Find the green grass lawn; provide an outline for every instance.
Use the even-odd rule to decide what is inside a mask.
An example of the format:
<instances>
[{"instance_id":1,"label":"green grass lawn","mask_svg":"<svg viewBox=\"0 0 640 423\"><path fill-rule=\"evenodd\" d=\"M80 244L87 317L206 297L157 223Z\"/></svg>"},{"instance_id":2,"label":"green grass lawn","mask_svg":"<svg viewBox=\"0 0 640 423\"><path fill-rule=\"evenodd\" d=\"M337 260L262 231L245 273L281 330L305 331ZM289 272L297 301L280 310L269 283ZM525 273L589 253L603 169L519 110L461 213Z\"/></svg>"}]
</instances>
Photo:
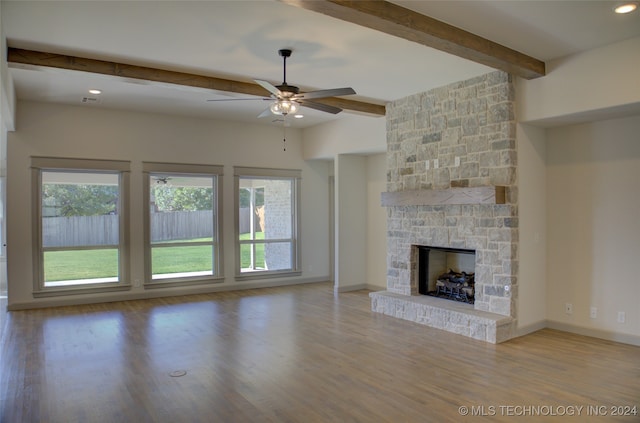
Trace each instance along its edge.
<instances>
[{"instance_id":1,"label":"green grass lawn","mask_svg":"<svg viewBox=\"0 0 640 423\"><path fill-rule=\"evenodd\" d=\"M101 249L99 250L49 251L44 253L44 273L46 282L52 282L66 280L92 279L96 278L115 277L118 275L117 249Z\"/></svg>"},{"instance_id":2,"label":"green grass lawn","mask_svg":"<svg viewBox=\"0 0 640 423\"><path fill-rule=\"evenodd\" d=\"M97 250L51 251L45 252L45 280L49 282L71 280L116 277L118 273L117 250L113 249L101 249ZM211 270L212 266L212 247L206 245L152 248L153 274L161 274L185 272L193 272ZM243 245L241 249L241 267L247 269L250 265L250 249L248 245ZM255 258L258 267L264 266L264 245L260 244L256 246ZM249 239L249 234L241 234L240 239ZM256 233L256 239L263 239L263 233Z\"/></svg>"},{"instance_id":3,"label":"green grass lawn","mask_svg":"<svg viewBox=\"0 0 640 423\"><path fill-rule=\"evenodd\" d=\"M213 268L212 250L212 246L200 245L198 246L164 247L156 247L152 248L152 258L153 274L183 273L209 271Z\"/></svg>"}]
</instances>

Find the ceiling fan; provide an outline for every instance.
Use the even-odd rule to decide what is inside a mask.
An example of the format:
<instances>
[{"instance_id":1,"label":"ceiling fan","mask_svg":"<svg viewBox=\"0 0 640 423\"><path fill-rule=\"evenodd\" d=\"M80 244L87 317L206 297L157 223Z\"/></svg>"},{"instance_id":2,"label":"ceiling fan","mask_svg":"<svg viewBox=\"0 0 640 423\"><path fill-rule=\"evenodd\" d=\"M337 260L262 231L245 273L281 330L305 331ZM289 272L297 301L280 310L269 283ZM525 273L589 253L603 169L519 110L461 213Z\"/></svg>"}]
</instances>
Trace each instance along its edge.
<instances>
[{"instance_id":1,"label":"ceiling fan","mask_svg":"<svg viewBox=\"0 0 640 423\"><path fill-rule=\"evenodd\" d=\"M292 49L280 49L279 54L283 59L283 80L282 84L276 86L264 80L253 80L272 94L263 100L273 100L272 104L258 116L259 118L271 115L280 115L285 117L289 114L295 114L301 106L329 113L336 114L342 111L341 108L308 100L356 94L356 92L350 87L301 92L297 86L287 84L286 79L286 59L292 55ZM211 101L232 101L241 99L224 99L222 100L208 100Z\"/></svg>"}]
</instances>

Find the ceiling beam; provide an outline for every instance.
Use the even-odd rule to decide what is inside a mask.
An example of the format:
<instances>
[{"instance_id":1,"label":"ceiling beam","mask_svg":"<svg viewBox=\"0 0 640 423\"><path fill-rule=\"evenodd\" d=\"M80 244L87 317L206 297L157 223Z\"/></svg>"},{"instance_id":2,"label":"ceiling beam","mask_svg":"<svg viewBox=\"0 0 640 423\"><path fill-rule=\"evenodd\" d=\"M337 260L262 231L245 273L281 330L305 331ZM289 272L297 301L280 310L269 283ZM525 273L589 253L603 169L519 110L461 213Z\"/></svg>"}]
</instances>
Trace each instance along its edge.
<instances>
[{"instance_id":1,"label":"ceiling beam","mask_svg":"<svg viewBox=\"0 0 640 423\"><path fill-rule=\"evenodd\" d=\"M545 75L545 63L539 60L461 29L389 2L380 0L367 1L331 0L279 0L285 3L323 14L431 47L435 49L528 79L534 79Z\"/></svg>"},{"instance_id":2,"label":"ceiling beam","mask_svg":"<svg viewBox=\"0 0 640 423\"><path fill-rule=\"evenodd\" d=\"M180 72L87 58L8 47L7 60L10 67L44 68L51 68L85 72L123 78L143 80L159 84L170 84L219 91L245 94L266 97L270 95L264 88L257 84L189 73ZM337 106L345 110L367 114L381 116L385 116L385 106L377 104L334 97L314 100L316 102Z\"/></svg>"}]
</instances>

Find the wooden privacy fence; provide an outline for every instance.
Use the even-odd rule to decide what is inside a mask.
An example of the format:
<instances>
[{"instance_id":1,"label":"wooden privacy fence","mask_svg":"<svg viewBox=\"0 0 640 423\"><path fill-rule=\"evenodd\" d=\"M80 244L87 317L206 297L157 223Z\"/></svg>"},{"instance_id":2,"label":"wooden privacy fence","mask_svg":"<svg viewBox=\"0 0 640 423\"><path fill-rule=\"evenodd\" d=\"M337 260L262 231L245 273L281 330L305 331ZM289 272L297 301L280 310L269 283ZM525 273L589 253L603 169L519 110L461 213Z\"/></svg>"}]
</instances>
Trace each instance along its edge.
<instances>
[{"instance_id":1,"label":"wooden privacy fence","mask_svg":"<svg viewBox=\"0 0 640 423\"><path fill-rule=\"evenodd\" d=\"M96 216L55 217L46 217L42 219L43 226L42 230L44 247L65 247L95 245L118 245L118 215L101 215Z\"/></svg>"},{"instance_id":2,"label":"wooden privacy fence","mask_svg":"<svg viewBox=\"0 0 640 423\"><path fill-rule=\"evenodd\" d=\"M100 215L98 216L51 217L43 218L43 247L62 247L112 245L118 244L118 215ZM213 234L213 220L212 211L197 211L161 212L151 214L150 222L151 226L152 242L156 242L200 238L210 238ZM250 224L250 208L241 208L240 213L240 233L249 232ZM257 216L255 221L256 231L260 230Z\"/></svg>"},{"instance_id":3,"label":"wooden privacy fence","mask_svg":"<svg viewBox=\"0 0 640 423\"><path fill-rule=\"evenodd\" d=\"M213 212L209 211L163 212L151 214L151 241L156 242L178 240L184 240L202 238L211 238L213 235Z\"/></svg>"}]
</instances>

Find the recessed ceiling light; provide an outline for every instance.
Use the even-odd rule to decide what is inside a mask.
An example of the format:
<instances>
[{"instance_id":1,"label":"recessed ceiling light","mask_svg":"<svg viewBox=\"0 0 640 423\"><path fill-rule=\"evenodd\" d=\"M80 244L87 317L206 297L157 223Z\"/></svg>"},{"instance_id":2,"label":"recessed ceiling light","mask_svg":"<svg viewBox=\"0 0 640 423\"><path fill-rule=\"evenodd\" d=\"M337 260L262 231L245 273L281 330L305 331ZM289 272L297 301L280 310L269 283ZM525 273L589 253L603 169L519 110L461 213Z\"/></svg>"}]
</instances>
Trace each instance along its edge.
<instances>
[{"instance_id":1,"label":"recessed ceiling light","mask_svg":"<svg viewBox=\"0 0 640 423\"><path fill-rule=\"evenodd\" d=\"M296 119L300 119L304 117L304 115L300 114L295 114L294 116Z\"/></svg>"},{"instance_id":2,"label":"recessed ceiling light","mask_svg":"<svg viewBox=\"0 0 640 423\"><path fill-rule=\"evenodd\" d=\"M98 89L90 89L89 92L91 94L98 95L102 93L102 91Z\"/></svg>"},{"instance_id":3,"label":"recessed ceiling light","mask_svg":"<svg viewBox=\"0 0 640 423\"><path fill-rule=\"evenodd\" d=\"M620 4L614 8L615 13L620 14L625 14L630 13L636 10L638 6L638 3L632 2L630 3Z\"/></svg>"}]
</instances>

